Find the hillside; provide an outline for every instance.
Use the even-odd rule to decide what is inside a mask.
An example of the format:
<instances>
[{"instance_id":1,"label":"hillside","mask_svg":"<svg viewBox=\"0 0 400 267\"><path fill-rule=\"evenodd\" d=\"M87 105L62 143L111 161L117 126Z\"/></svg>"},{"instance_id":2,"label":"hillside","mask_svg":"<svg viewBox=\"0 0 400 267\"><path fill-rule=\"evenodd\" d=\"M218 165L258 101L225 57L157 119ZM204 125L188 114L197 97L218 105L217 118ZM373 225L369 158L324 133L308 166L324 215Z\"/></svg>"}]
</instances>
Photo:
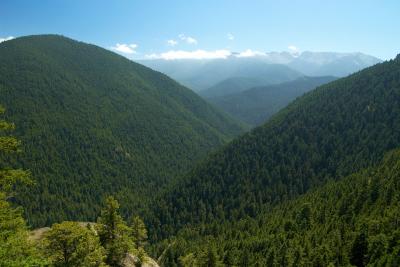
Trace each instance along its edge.
<instances>
[{"instance_id":1,"label":"hillside","mask_svg":"<svg viewBox=\"0 0 400 267\"><path fill-rule=\"evenodd\" d=\"M207 227L195 227L182 230L174 240L176 245L170 250L169 257L165 261L169 263L178 262L180 257L188 259L190 255L197 261L201 260L202 253L214 247L216 258L228 266L350 266L400 266L400 232L399 228L400 204L400 150L389 152L379 165L349 176L337 182L333 181L292 201L288 201L267 212L259 214L254 218L248 218L238 221L227 221L223 224L217 223L212 223Z\"/></svg>"},{"instance_id":2,"label":"hillside","mask_svg":"<svg viewBox=\"0 0 400 267\"><path fill-rule=\"evenodd\" d=\"M274 114L287 105L296 98L309 91L314 89L318 86L332 81L336 79L336 77L326 76L324 77L303 77L292 81L279 84L252 88L236 93L215 97L210 97L207 100L237 119L247 123L250 125L259 125L265 122Z\"/></svg>"},{"instance_id":3,"label":"hillside","mask_svg":"<svg viewBox=\"0 0 400 267\"><path fill-rule=\"evenodd\" d=\"M400 56L395 59L369 68L345 78L337 80L321 87L299 98L263 125L244 135L210 156L156 200L153 217L150 226L156 228L151 230L158 235L152 238L170 235L185 225L194 225L213 221L238 220L247 216L253 217L272 206L306 193L310 189L325 184L328 179L338 179L379 162L386 151L400 146Z\"/></svg>"},{"instance_id":4,"label":"hillside","mask_svg":"<svg viewBox=\"0 0 400 267\"><path fill-rule=\"evenodd\" d=\"M171 178L184 172L208 153L242 132L242 127L212 107L191 91L166 76L99 47L54 35L43 35L18 38L0 44L0 87L1 103L7 108L6 119L18 125L14 135L23 142L23 153L16 159L9 159L2 155L2 166L15 165L31 171L37 183L31 190L19 192L15 200L25 208L26 217L31 224L41 226L64 220L92 220L98 212L98 204L105 194L115 193L127 212L145 204L150 192L154 193L168 184Z\"/></svg>"}]
</instances>

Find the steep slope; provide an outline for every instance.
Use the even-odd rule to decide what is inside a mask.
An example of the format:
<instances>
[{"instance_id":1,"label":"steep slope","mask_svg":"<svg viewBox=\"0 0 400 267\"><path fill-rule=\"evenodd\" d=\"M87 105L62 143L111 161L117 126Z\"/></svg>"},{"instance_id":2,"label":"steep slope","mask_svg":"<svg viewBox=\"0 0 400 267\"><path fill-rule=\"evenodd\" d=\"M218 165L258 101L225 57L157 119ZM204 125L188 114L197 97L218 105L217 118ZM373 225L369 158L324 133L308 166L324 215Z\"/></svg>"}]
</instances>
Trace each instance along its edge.
<instances>
[{"instance_id":1,"label":"steep slope","mask_svg":"<svg viewBox=\"0 0 400 267\"><path fill-rule=\"evenodd\" d=\"M160 224L164 227L152 230L159 235L170 234L184 225L229 219L235 220L248 216L253 217L270 206L305 193L311 188L324 184L328 178L338 179L342 177L378 162L385 152L400 145L400 55L395 59L369 68L355 74L320 87L298 99L276 115L264 125L235 140L218 152L212 155L172 188L161 198L157 200L160 204L155 207L154 225Z\"/></svg>"},{"instance_id":2,"label":"steep slope","mask_svg":"<svg viewBox=\"0 0 400 267\"><path fill-rule=\"evenodd\" d=\"M203 60L175 60L153 61L151 60L139 61L143 64L168 75L195 91L199 91L207 89L226 79L238 77L262 80L266 84L280 83L285 81L289 81L297 78L303 76L301 73L281 64L272 64L259 57L239 58L235 56L231 56L225 59Z\"/></svg>"},{"instance_id":3,"label":"steep slope","mask_svg":"<svg viewBox=\"0 0 400 267\"><path fill-rule=\"evenodd\" d=\"M105 194L117 193L123 205L130 210L146 202L147 198L168 183L170 178L187 170L210 151L223 144L242 131L241 126L217 111L188 89L181 86L170 78L101 48L54 35L44 35L19 38L0 44L0 89L1 101L7 109L7 119L17 124L16 135L23 143L24 151L16 162L22 162L23 168L31 170L38 183L34 189L18 194L16 201L26 209L28 221L35 225L47 225L52 222L69 219L92 220L98 211L98 204Z\"/></svg>"},{"instance_id":4,"label":"steep slope","mask_svg":"<svg viewBox=\"0 0 400 267\"><path fill-rule=\"evenodd\" d=\"M303 77L292 81L279 84L253 88L234 94L216 97L210 97L207 100L237 119L252 125L259 125L264 122L277 112L288 104L297 97L321 85L332 81L337 78L329 76L325 76L323 77Z\"/></svg>"},{"instance_id":5,"label":"steep slope","mask_svg":"<svg viewBox=\"0 0 400 267\"><path fill-rule=\"evenodd\" d=\"M171 250L165 262L178 262L179 257L193 252L197 261L201 260L201 255L212 246L216 246L220 260L228 266L386 266L400 266L400 232L399 228L400 204L400 149L387 154L384 160L376 167L372 167L347 177L340 181L333 181L294 200L286 202L265 213L258 214L256 218L249 218L239 221L226 221L222 223L213 223L205 227L195 227L182 230L174 241L175 246Z\"/></svg>"}]
</instances>

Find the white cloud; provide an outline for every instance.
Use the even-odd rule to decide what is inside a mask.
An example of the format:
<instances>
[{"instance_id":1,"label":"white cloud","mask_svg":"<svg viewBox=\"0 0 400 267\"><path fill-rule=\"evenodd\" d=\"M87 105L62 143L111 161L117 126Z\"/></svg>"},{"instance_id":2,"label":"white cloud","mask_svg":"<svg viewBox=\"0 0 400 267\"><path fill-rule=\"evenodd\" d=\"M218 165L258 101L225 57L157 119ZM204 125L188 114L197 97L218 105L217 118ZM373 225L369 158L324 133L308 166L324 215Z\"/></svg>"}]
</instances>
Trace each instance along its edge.
<instances>
[{"instance_id":1,"label":"white cloud","mask_svg":"<svg viewBox=\"0 0 400 267\"><path fill-rule=\"evenodd\" d=\"M260 56L264 56L267 54L263 52L262 52L249 49L246 50L238 54L237 57L249 57Z\"/></svg>"},{"instance_id":2,"label":"white cloud","mask_svg":"<svg viewBox=\"0 0 400 267\"><path fill-rule=\"evenodd\" d=\"M235 38L233 34L229 33L227 35L228 40L233 41Z\"/></svg>"},{"instance_id":3,"label":"white cloud","mask_svg":"<svg viewBox=\"0 0 400 267\"><path fill-rule=\"evenodd\" d=\"M118 43L113 47L111 47L111 49L122 53L129 54L136 54L136 48L139 46L136 44L122 44Z\"/></svg>"},{"instance_id":4,"label":"white cloud","mask_svg":"<svg viewBox=\"0 0 400 267\"><path fill-rule=\"evenodd\" d=\"M187 43L192 44L197 44L197 40L191 37L187 37L186 39Z\"/></svg>"},{"instance_id":5,"label":"white cloud","mask_svg":"<svg viewBox=\"0 0 400 267\"><path fill-rule=\"evenodd\" d=\"M2 42L11 40L15 38L16 37L10 36L9 37L1 38L0 39L0 44Z\"/></svg>"},{"instance_id":6,"label":"white cloud","mask_svg":"<svg viewBox=\"0 0 400 267\"><path fill-rule=\"evenodd\" d=\"M173 50L159 54L154 54L146 55L145 57L149 59L162 59L166 60L187 59L222 59L226 58L232 54L229 50L225 50L221 49L223 50L216 50L212 51L200 50L189 51L177 50Z\"/></svg>"},{"instance_id":7,"label":"white cloud","mask_svg":"<svg viewBox=\"0 0 400 267\"><path fill-rule=\"evenodd\" d=\"M209 51L200 49L191 51L179 50L171 50L166 52L149 54L145 55L145 59L159 59L168 60L191 59L225 59L232 56L239 58L251 57L262 56L267 56L267 53L255 50L248 49L239 53L234 53L229 50L225 49L213 50Z\"/></svg>"},{"instance_id":8,"label":"white cloud","mask_svg":"<svg viewBox=\"0 0 400 267\"><path fill-rule=\"evenodd\" d=\"M167 44L171 46L174 46L178 44L178 42L172 39L168 40L167 39Z\"/></svg>"},{"instance_id":9,"label":"white cloud","mask_svg":"<svg viewBox=\"0 0 400 267\"><path fill-rule=\"evenodd\" d=\"M178 37L183 41L184 41L189 44L197 44L198 42L195 38L188 36L183 35L185 34L179 34Z\"/></svg>"},{"instance_id":10,"label":"white cloud","mask_svg":"<svg viewBox=\"0 0 400 267\"><path fill-rule=\"evenodd\" d=\"M296 46L292 45L288 46L288 48L289 52L293 55L297 55L301 52L300 51Z\"/></svg>"}]
</instances>

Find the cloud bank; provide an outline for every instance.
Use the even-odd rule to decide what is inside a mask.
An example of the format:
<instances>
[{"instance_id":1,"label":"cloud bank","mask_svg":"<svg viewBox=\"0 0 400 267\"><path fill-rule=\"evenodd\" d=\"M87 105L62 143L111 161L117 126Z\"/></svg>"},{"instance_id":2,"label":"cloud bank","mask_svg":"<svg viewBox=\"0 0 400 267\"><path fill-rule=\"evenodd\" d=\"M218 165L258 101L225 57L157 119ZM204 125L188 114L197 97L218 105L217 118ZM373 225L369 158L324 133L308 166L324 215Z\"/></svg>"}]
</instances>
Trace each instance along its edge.
<instances>
[{"instance_id":1,"label":"cloud bank","mask_svg":"<svg viewBox=\"0 0 400 267\"><path fill-rule=\"evenodd\" d=\"M238 57L248 57L261 56L265 56L266 54L266 53L258 51L250 50L252 49L248 49L236 55Z\"/></svg>"},{"instance_id":2,"label":"cloud bank","mask_svg":"<svg viewBox=\"0 0 400 267\"><path fill-rule=\"evenodd\" d=\"M198 50L189 51L181 50L172 50L165 52L161 53L157 53L146 55L145 56L146 59L161 59L166 60L189 59L225 59L231 56L234 56L239 58L248 57L262 56L266 56L266 53L249 49L239 53L234 53L226 49L214 50L209 51L205 50L198 49Z\"/></svg>"},{"instance_id":3,"label":"cloud bank","mask_svg":"<svg viewBox=\"0 0 400 267\"><path fill-rule=\"evenodd\" d=\"M166 52L158 54L153 54L144 56L148 59L162 59L166 60L187 59L217 59L226 58L232 54L229 50L225 50L223 49L221 50L216 50L212 51L200 50L189 51L177 50L173 50Z\"/></svg>"}]
</instances>

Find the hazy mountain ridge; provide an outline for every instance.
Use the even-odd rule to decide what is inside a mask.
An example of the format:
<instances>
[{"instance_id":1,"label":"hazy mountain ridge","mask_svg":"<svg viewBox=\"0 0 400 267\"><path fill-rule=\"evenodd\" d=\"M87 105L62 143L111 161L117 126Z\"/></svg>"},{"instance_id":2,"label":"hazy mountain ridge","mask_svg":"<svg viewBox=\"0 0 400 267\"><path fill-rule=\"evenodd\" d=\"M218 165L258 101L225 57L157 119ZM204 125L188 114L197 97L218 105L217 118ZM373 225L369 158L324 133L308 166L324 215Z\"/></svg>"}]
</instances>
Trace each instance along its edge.
<instances>
[{"instance_id":1,"label":"hazy mountain ridge","mask_svg":"<svg viewBox=\"0 0 400 267\"><path fill-rule=\"evenodd\" d=\"M154 60L142 60L138 62L170 76L195 91L201 91L210 88L227 79L240 77L260 79L266 82L264 85L284 82L292 80L302 75L311 76L331 76L342 77L383 61L373 56L360 53L311 52L306 51L301 53L295 54L287 52L268 52L263 55L258 55L250 57L239 57L237 53L233 53L225 59L218 59L196 60L189 59L169 60L158 59ZM259 68L269 68L264 65L275 64L276 68L280 68L273 73L269 72L259 72ZM277 65L282 65L288 67L288 69L282 67ZM278 80L276 75L281 76ZM292 74L288 75L291 69ZM299 72L296 75L293 71Z\"/></svg>"},{"instance_id":2,"label":"hazy mountain ridge","mask_svg":"<svg viewBox=\"0 0 400 267\"><path fill-rule=\"evenodd\" d=\"M279 64L274 64L267 62L261 57L238 58L234 56L231 56L226 59L200 60L143 60L138 62L172 77L172 78L194 90L199 91L207 89L226 79L237 77L243 77L253 79L260 79L269 84L282 82L295 79L303 75L302 74L286 66Z\"/></svg>"},{"instance_id":3,"label":"hazy mountain ridge","mask_svg":"<svg viewBox=\"0 0 400 267\"><path fill-rule=\"evenodd\" d=\"M278 84L260 87L256 87L241 91L236 93L206 98L207 100L237 119L256 126L265 122L274 114L287 105L296 98L309 91L314 89L319 86L335 80L337 78L329 76L323 77L307 77L305 76L292 81ZM225 84L221 85L222 90Z\"/></svg>"}]
</instances>

